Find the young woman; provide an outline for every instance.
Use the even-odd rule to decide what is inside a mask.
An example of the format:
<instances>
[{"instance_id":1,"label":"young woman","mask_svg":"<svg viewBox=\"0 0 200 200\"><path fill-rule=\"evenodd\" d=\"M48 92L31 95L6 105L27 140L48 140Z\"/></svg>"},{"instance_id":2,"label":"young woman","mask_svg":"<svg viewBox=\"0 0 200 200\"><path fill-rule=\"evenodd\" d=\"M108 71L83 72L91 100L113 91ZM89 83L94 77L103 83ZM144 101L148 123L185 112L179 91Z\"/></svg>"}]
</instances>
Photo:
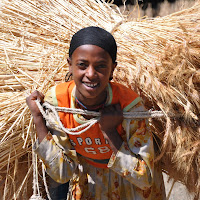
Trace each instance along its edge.
<instances>
[{"instance_id":1,"label":"young woman","mask_svg":"<svg viewBox=\"0 0 200 200\"><path fill-rule=\"evenodd\" d=\"M131 120L129 127L127 121L123 119L122 111L140 111L144 110L140 97L133 91L117 83L111 82L116 63L117 47L114 37L110 33L99 27L88 27L80 30L73 36L70 45L68 62L69 64L69 74L72 75L73 80L55 86L47 93L45 97L40 93L36 91L27 98L27 103L32 113L38 137L38 140L34 146L35 151L42 160L46 168L47 173L56 181L62 183L69 182L68 200L86 199L95 200L117 199L126 200L166 199L161 170L154 167L154 154L153 141L149 126L147 121L143 119L137 120ZM39 99L43 102L43 98L46 101L56 106L82 109L101 112L101 116L99 121L89 129L79 135L71 135L47 127L40 112L37 107L34 100ZM59 112L60 119L64 126L68 128L73 128L85 123L91 118L91 116L76 114L71 114Z\"/></svg>"}]
</instances>

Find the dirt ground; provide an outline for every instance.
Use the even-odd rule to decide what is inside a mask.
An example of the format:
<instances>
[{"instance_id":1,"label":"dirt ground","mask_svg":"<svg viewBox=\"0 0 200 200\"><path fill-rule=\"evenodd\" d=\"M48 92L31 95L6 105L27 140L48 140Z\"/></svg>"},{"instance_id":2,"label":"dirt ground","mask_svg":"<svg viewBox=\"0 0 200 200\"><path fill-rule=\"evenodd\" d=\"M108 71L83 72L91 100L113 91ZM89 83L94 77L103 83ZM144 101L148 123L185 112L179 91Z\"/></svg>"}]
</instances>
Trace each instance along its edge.
<instances>
[{"instance_id":1,"label":"dirt ground","mask_svg":"<svg viewBox=\"0 0 200 200\"><path fill-rule=\"evenodd\" d=\"M193 200L193 195L188 193L188 192L185 186L180 183L176 182L178 183L175 183L173 187L170 195L168 200ZM166 193L167 197L168 197L170 189L171 189L173 182L172 180L168 181L168 177L167 175L163 173L164 180L165 184Z\"/></svg>"}]
</instances>

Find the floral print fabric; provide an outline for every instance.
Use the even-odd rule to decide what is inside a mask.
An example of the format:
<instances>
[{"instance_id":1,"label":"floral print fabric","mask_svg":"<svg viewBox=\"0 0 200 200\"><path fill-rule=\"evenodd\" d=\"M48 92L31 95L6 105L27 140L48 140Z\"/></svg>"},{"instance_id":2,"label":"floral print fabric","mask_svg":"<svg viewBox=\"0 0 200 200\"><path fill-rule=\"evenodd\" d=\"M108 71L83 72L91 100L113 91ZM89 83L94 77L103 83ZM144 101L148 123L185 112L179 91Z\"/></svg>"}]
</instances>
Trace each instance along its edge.
<instances>
[{"instance_id":1,"label":"floral print fabric","mask_svg":"<svg viewBox=\"0 0 200 200\"><path fill-rule=\"evenodd\" d=\"M47 173L57 182L64 183L70 180L68 196L68 200L118 200L165 200L165 192L161 169L156 165L154 165L154 152L152 135L147 120L131 120L128 127L128 120L124 120L122 126L125 131L122 135L124 142L116 155L113 153L110 158L107 167L109 168L98 168L91 165L85 161L85 159L77 154L68 137L65 133L54 130L50 130L49 134L45 137L41 143L36 142L34 146L35 151L39 156L45 165ZM53 99L55 99L55 93L51 89L46 95L45 100L53 104ZM142 111L144 108L141 102L139 102L129 111Z\"/></svg>"}]
</instances>

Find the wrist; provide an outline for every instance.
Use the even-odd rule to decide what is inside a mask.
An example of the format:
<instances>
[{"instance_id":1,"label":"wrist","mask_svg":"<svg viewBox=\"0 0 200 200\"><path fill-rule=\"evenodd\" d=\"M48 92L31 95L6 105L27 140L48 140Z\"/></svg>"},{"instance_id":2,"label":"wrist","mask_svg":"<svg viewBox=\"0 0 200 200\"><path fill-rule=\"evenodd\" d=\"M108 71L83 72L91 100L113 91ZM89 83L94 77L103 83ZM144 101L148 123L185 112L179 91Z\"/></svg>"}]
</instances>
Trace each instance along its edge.
<instances>
[{"instance_id":1,"label":"wrist","mask_svg":"<svg viewBox=\"0 0 200 200\"><path fill-rule=\"evenodd\" d=\"M116 154L117 152L120 148L123 142L123 140L119 133L118 133L117 129L108 129L110 130L106 132L102 131L105 139L107 139L114 153Z\"/></svg>"},{"instance_id":2,"label":"wrist","mask_svg":"<svg viewBox=\"0 0 200 200\"><path fill-rule=\"evenodd\" d=\"M102 131L103 132L108 135L112 134L112 133L117 131L118 130L114 127L115 128L111 127L113 128L104 128L100 127Z\"/></svg>"},{"instance_id":3,"label":"wrist","mask_svg":"<svg viewBox=\"0 0 200 200\"><path fill-rule=\"evenodd\" d=\"M48 129L46 125L46 123L42 115L38 115L33 117L33 122L35 125L36 131L39 141L40 144L44 138L45 138L48 133Z\"/></svg>"},{"instance_id":4,"label":"wrist","mask_svg":"<svg viewBox=\"0 0 200 200\"><path fill-rule=\"evenodd\" d=\"M41 124L45 124L45 120L44 120L43 116L38 114L39 115L32 115L33 117L33 121L35 125L39 124L43 123Z\"/></svg>"}]
</instances>

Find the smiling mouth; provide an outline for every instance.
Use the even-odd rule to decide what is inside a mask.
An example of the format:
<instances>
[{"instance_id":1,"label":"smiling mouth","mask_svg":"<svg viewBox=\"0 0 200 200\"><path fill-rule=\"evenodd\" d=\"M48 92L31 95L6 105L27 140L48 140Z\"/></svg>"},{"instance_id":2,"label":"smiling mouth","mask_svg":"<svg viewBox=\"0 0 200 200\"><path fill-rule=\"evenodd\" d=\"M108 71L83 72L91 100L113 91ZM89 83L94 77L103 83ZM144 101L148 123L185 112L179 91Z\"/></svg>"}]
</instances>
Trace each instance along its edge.
<instances>
[{"instance_id":1,"label":"smiling mouth","mask_svg":"<svg viewBox=\"0 0 200 200\"><path fill-rule=\"evenodd\" d=\"M95 88L100 84L96 83L88 83L84 82L83 84L88 87L93 88Z\"/></svg>"}]
</instances>

